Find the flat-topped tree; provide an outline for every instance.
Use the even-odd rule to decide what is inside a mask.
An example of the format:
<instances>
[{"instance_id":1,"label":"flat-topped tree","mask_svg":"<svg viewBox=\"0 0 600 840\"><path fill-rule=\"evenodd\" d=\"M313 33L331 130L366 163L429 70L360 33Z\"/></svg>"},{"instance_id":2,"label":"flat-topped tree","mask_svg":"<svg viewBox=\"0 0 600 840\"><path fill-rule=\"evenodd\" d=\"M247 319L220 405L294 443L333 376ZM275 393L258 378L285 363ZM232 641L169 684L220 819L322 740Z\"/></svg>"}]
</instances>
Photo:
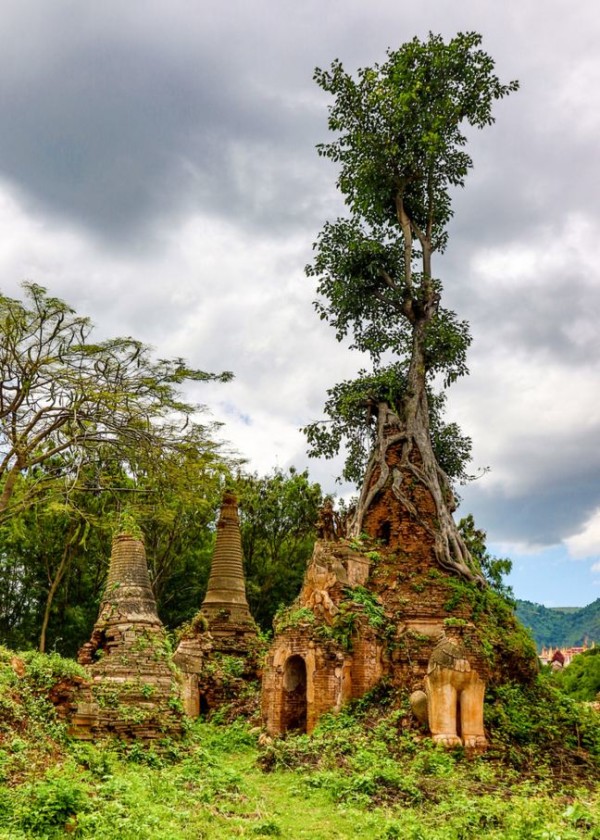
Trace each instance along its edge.
<instances>
[{"instance_id":1,"label":"flat-topped tree","mask_svg":"<svg viewBox=\"0 0 600 840\"><path fill-rule=\"evenodd\" d=\"M432 273L432 256L445 250L452 211L450 191L462 185L473 162L466 151L465 126L481 128L492 123L492 103L518 88L517 82L502 84L493 72L494 62L480 47L481 36L466 32L447 42L432 33L423 43L416 38L389 54L386 63L361 70L353 79L336 60L329 70L315 70L315 81L335 98L329 113L329 126L337 138L318 147L319 153L340 165L338 186L349 209L349 217L325 224L314 246L316 255L306 274L318 278L317 312L334 327L339 341L351 336L353 348L370 354L375 370L330 389L326 409L330 421L311 424L305 429L313 455L333 456L345 439L349 444L345 478L362 478L362 488L350 532L359 535L371 504L380 493L388 491L429 536L439 565L469 580L484 582L451 517L454 504L449 479L463 475L470 444L454 426L444 426L440 419L441 396L433 396L432 384L442 379L445 387L466 372L466 350L470 340L467 324L441 305L442 284ZM415 486L428 501L423 507L415 502Z\"/></svg>"}]
</instances>

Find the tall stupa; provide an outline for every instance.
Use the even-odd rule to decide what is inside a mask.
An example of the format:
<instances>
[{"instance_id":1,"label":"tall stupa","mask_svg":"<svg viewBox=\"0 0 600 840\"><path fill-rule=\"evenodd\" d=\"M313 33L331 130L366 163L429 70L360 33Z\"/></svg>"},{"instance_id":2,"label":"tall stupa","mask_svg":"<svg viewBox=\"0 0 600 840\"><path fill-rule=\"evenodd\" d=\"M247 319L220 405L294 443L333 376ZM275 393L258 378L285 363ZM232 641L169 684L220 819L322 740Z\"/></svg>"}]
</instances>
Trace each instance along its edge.
<instances>
[{"instance_id":1,"label":"tall stupa","mask_svg":"<svg viewBox=\"0 0 600 840\"><path fill-rule=\"evenodd\" d=\"M243 565L243 557L237 499L233 492L227 490L224 494L216 530L216 538L207 590L201 609L208 622L209 629L213 635L226 635L232 631L256 632L256 627L248 606Z\"/></svg>"},{"instance_id":2,"label":"tall stupa","mask_svg":"<svg viewBox=\"0 0 600 840\"><path fill-rule=\"evenodd\" d=\"M202 711L211 709L228 699L234 685L219 677L219 665L227 672L226 659L237 661L239 668L239 676L246 680L256 678L258 629L251 615L246 595L243 556L237 498L233 492L226 490L223 496L216 532L216 538L207 590L200 612L183 632L173 660L184 673L184 706L189 716L196 716ZM204 668L208 661L217 668Z\"/></svg>"}]
</instances>

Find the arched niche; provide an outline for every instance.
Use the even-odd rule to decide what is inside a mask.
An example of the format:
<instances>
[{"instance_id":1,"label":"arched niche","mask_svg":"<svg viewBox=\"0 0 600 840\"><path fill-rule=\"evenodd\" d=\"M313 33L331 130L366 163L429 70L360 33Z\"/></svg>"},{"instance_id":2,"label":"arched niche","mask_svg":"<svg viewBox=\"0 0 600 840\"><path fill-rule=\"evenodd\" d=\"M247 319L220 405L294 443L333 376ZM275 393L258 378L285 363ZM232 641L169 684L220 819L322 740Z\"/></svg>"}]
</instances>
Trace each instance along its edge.
<instances>
[{"instance_id":1,"label":"arched niche","mask_svg":"<svg viewBox=\"0 0 600 840\"><path fill-rule=\"evenodd\" d=\"M299 655L292 655L286 661L284 666L282 692L282 713L281 717L282 727L282 732L294 731L306 732L307 728L307 672L306 663L303 657Z\"/></svg>"}]
</instances>

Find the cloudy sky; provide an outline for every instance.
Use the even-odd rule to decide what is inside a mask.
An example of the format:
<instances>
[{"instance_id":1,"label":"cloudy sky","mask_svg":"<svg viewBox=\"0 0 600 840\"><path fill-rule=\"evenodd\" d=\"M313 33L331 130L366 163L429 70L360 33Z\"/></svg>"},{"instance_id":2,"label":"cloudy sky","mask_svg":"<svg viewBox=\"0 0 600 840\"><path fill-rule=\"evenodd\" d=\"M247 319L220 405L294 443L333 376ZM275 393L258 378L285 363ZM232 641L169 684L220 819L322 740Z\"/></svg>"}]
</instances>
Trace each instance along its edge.
<instances>
[{"instance_id":1,"label":"cloudy sky","mask_svg":"<svg viewBox=\"0 0 600 840\"><path fill-rule=\"evenodd\" d=\"M487 474L463 490L462 513L473 512L495 553L514 558L512 582L517 596L552 605L583 605L600 597L600 345L597 326L600 319L600 8L596 0L581 0L574 8L556 0L523 0L501 4L493 0L431 0L411 5L395 0L198 0L133 0L95 4L71 0L4 0L0 28L0 289L17 296L22 279L38 282L95 320L99 335L129 334L152 344L161 356L183 355L198 368L235 371L235 383L201 387L193 395L225 423L224 433L256 470L305 465L327 491L345 492L334 484L340 463L307 461L300 426L319 417L327 386L353 374L359 364L313 313L314 288L302 271L319 228L340 211L333 165L316 157L314 144L327 139L327 98L312 81L313 69L340 58L349 71L385 59L385 50L431 30L445 35L479 30L504 82L518 77L522 89L498 105L495 125L471 139L475 168L455 200L450 246L435 268L445 285L445 303L472 323L471 374L449 393L449 416L474 438L474 468L491 467Z\"/></svg>"}]
</instances>

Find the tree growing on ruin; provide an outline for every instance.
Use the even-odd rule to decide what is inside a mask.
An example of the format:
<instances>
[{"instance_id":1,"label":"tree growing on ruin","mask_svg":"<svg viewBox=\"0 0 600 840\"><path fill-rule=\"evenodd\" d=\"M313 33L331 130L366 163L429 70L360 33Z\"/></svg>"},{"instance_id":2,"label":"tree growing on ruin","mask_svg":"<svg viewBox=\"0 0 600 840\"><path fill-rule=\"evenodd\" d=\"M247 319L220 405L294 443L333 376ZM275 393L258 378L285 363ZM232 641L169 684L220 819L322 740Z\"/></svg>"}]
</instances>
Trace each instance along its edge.
<instances>
[{"instance_id":1,"label":"tree growing on ruin","mask_svg":"<svg viewBox=\"0 0 600 840\"><path fill-rule=\"evenodd\" d=\"M470 341L467 324L442 305L442 282L433 272L433 258L445 250L452 212L451 191L462 186L473 161L466 150L466 127L482 128L493 123L492 104L518 88L517 81L504 84L495 76L493 59L480 48L481 36L465 32L447 42L432 33L424 42L416 38L388 54L386 63L359 70L355 79L335 60L329 70L316 69L315 81L335 99L329 110L329 127L336 137L317 150L339 166L338 186L350 215L325 224L314 246L315 257L306 274L317 279L317 311L336 331L338 341L351 337L352 347L371 356L373 371L361 371L358 379L332 387L326 407L329 420L311 424L305 428L312 456L333 456L344 442L349 443L345 477L359 479L362 487L351 526L353 536L361 532L364 515L377 494L390 485L399 503L416 516L404 487L421 484L433 498L436 514L426 525L434 540L439 565L475 582L483 580L452 517L454 502L450 479L463 477L470 443L454 425L445 426L441 414L443 396L433 392L439 382L445 387L467 372L466 353ZM401 446L401 464L391 471L385 457L391 445Z\"/></svg>"}]
</instances>

